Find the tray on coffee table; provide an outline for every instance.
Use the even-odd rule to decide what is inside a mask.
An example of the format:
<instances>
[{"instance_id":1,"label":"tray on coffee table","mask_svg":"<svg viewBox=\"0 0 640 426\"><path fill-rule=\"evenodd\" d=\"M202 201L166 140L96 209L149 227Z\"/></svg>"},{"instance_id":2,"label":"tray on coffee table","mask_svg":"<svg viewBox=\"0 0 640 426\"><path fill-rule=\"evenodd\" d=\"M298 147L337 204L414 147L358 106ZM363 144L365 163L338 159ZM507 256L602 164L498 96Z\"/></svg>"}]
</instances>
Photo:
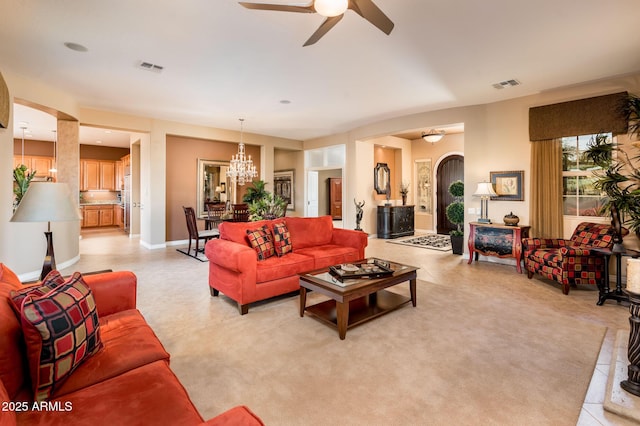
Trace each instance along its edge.
<instances>
[{"instance_id":1,"label":"tray on coffee table","mask_svg":"<svg viewBox=\"0 0 640 426\"><path fill-rule=\"evenodd\" d=\"M371 261L356 263L342 264L329 267L329 273L341 282L347 279L369 278L370 279L380 278L392 275L394 271L384 262L375 259Z\"/></svg>"}]
</instances>

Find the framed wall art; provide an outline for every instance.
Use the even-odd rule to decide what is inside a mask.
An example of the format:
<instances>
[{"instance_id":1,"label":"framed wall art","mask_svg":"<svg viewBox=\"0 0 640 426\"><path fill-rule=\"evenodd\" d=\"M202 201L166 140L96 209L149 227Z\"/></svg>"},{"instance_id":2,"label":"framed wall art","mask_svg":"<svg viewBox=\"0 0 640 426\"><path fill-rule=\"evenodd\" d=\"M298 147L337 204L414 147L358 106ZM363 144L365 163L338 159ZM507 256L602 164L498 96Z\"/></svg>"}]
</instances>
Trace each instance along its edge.
<instances>
[{"instance_id":1,"label":"framed wall art","mask_svg":"<svg viewBox=\"0 0 640 426\"><path fill-rule=\"evenodd\" d=\"M423 213L432 214L432 170L431 159L415 160L415 198L416 212Z\"/></svg>"},{"instance_id":2,"label":"framed wall art","mask_svg":"<svg viewBox=\"0 0 640 426\"><path fill-rule=\"evenodd\" d=\"M497 196L492 196L490 200L509 201L524 201L524 171L501 171L499 172L490 172L490 179Z\"/></svg>"},{"instance_id":3,"label":"framed wall art","mask_svg":"<svg viewBox=\"0 0 640 426\"><path fill-rule=\"evenodd\" d=\"M278 171L274 172L274 194L279 196L287 202L287 210L295 210L294 199L294 170L285 170L283 171Z\"/></svg>"}]
</instances>

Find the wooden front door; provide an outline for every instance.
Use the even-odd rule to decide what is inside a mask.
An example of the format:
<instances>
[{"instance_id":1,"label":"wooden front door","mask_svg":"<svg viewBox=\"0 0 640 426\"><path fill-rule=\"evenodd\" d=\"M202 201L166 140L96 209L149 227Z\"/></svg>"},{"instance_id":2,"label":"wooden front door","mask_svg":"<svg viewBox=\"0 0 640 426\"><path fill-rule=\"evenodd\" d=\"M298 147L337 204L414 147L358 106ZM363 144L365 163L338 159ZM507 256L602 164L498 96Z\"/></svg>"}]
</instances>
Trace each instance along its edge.
<instances>
[{"instance_id":1,"label":"wooden front door","mask_svg":"<svg viewBox=\"0 0 640 426\"><path fill-rule=\"evenodd\" d=\"M436 192L437 222L437 234L447 234L452 230L456 229L456 226L451 223L446 217L446 207L455 200L448 191L449 184L457 180L464 180L464 157L459 155L451 155L443 160L438 166L436 177Z\"/></svg>"}]
</instances>

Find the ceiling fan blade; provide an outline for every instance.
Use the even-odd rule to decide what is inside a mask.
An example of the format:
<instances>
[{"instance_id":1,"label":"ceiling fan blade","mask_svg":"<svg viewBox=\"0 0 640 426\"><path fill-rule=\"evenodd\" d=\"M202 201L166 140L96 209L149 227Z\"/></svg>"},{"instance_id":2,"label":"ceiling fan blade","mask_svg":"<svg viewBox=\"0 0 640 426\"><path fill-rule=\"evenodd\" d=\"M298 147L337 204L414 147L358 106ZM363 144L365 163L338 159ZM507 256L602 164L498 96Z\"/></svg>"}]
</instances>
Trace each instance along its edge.
<instances>
[{"instance_id":1,"label":"ceiling fan blade","mask_svg":"<svg viewBox=\"0 0 640 426\"><path fill-rule=\"evenodd\" d=\"M344 14L333 17L328 17L321 25L305 43L303 47L314 44L319 40L332 28L341 20Z\"/></svg>"},{"instance_id":2,"label":"ceiling fan blade","mask_svg":"<svg viewBox=\"0 0 640 426\"><path fill-rule=\"evenodd\" d=\"M374 4L372 0L349 0L349 8L353 10L361 16L386 34L390 34L394 27L394 23Z\"/></svg>"},{"instance_id":3,"label":"ceiling fan blade","mask_svg":"<svg viewBox=\"0 0 640 426\"><path fill-rule=\"evenodd\" d=\"M239 2L239 4L249 9L265 10L276 11L295 12L302 13L315 13L315 10L312 5L306 6L295 6L287 5L269 4L257 3L243 2Z\"/></svg>"}]
</instances>

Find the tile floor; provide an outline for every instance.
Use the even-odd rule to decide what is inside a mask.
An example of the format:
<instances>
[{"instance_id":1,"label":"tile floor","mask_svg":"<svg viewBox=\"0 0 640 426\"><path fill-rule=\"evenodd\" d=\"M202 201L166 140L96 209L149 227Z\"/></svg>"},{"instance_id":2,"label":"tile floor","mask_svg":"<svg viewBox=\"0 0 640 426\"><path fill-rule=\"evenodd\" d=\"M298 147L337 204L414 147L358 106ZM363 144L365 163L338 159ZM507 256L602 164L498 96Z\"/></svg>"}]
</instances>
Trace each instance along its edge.
<instances>
[{"instance_id":1,"label":"tile floor","mask_svg":"<svg viewBox=\"0 0 640 426\"><path fill-rule=\"evenodd\" d=\"M607 331L592 379L590 386L587 392L578 422L578 426L605 425L633 425L638 423L621 417L604 410L603 405L615 338L620 324L619 318L621 310L628 309L624 306L619 306L616 313L617 319L608 324ZM123 234L117 230L109 229L98 229L94 230L83 230L80 248L82 258L80 263L67 269L76 271L79 264L81 269L89 270L94 263L90 259L96 254L106 254L112 251L119 252L115 256L127 256L126 264L138 260L142 261L149 254L148 250L140 246L137 239L133 238L123 247ZM409 264L422 265L429 256L438 253L425 249L401 246L402 261ZM384 240L371 239L367 250L382 251L388 250ZM435 274L432 268L423 268L419 273L419 279L433 279ZM176 247L168 247L160 250L174 251ZM466 261L460 260L459 265L466 265ZM394 245L394 252L400 246ZM607 304L616 304L608 300ZM102 268L101 264L95 267Z\"/></svg>"}]
</instances>

